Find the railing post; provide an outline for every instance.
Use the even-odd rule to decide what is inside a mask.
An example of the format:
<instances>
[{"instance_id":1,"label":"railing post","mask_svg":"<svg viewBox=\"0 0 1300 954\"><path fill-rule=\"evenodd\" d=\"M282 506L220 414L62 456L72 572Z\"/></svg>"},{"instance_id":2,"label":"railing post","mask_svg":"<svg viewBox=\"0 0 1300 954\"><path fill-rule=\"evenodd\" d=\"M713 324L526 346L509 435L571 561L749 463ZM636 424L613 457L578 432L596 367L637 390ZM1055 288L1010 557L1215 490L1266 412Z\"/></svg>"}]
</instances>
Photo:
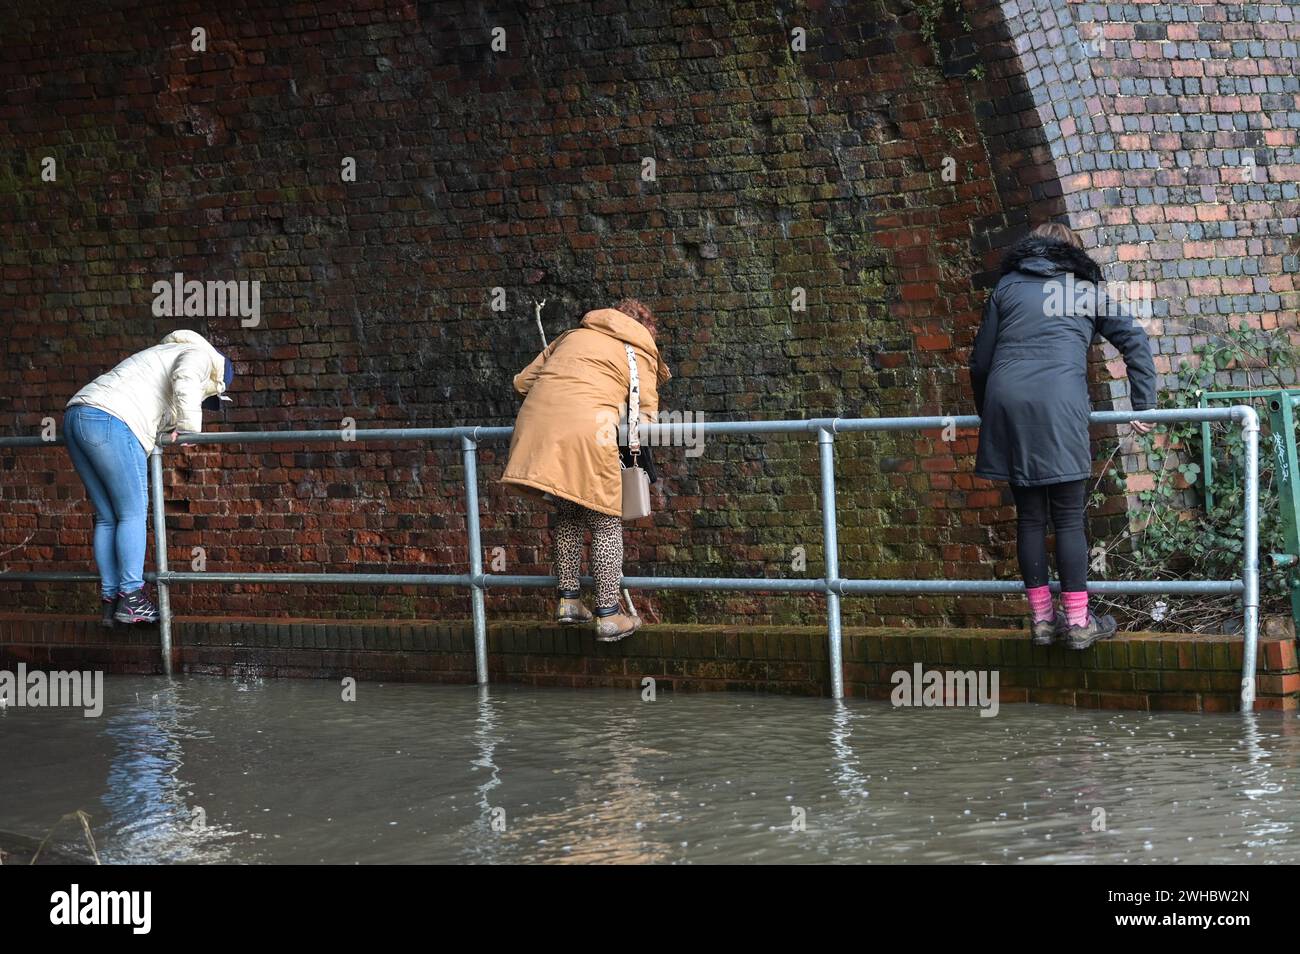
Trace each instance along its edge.
<instances>
[{"instance_id":1,"label":"railing post","mask_svg":"<svg viewBox=\"0 0 1300 954\"><path fill-rule=\"evenodd\" d=\"M467 527L471 584L471 598L477 683L485 686L488 682L488 672L485 599L483 588L479 581L483 571L477 484L477 440L462 435L463 460L466 489Z\"/></svg>"},{"instance_id":2,"label":"railing post","mask_svg":"<svg viewBox=\"0 0 1300 954\"><path fill-rule=\"evenodd\" d=\"M1270 432L1273 444L1272 452L1276 462L1274 473L1277 484L1278 509L1283 535L1284 554L1268 554L1284 572L1294 621L1300 622L1300 582L1297 578L1297 562L1300 558L1300 456L1297 452L1295 414L1292 393L1280 389L1269 399L1270 419Z\"/></svg>"},{"instance_id":3,"label":"railing post","mask_svg":"<svg viewBox=\"0 0 1300 954\"><path fill-rule=\"evenodd\" d=\"M1259 618L1258 492L1259 476L1259 418L1252 407L1243 405L1241 418L1245 456L1245 494L1243 524L1243 589L1244 630L1243 667L1241 681L1241 711L1252 711L1255 697Z\"/></svg>"},{"instance_id":4,"label":"railing post","mask_svg":"<svg viewBox=\"0 0 1300 954\"><path fill-rule=\"evenodd\" d=\"M817 433L820 473L826 591L828 636L828 660L831 684L831 698L840 699L844 694L840 594L833 588L839 581L836 500L834 469L834 436L832 431L820 426Z\"/></svg>"},{"instance_id":5,"label":"railing post","mask_svg":"<svg viewBox=\"0 0 1300 954\"><path fill-rule=\"evenodd\" d=\"M159 616L160 648L164 675L171 676L173 671L171 619L169 588L165 580L168 571L162 460L162 446L156 443L150 455L151 492L155 543L155 564L158 577L156 581L157 601Z\"/></svg>"}]
</instances>

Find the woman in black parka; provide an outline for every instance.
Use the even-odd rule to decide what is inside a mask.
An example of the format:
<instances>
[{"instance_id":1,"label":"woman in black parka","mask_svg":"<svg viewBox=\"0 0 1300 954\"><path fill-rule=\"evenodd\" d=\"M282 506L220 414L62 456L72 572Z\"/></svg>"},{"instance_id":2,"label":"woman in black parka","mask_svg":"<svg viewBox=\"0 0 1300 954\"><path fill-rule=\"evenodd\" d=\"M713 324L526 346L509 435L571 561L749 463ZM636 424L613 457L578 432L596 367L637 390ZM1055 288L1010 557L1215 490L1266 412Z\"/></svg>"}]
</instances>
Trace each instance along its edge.
<instances>
[{"instance_id":1,"label":"woman in black parka","mask_svg":"<svg viewBox=\"0 0 1300 954\"><path fill-rule=\"evenodd\" d=\"M969 362L976 409L982 417L975 474L982 477L1010 483L1017 510L1017 554L1031 609L1033 642L1045 646L1059 637L1074 649L1085 649L1116 631L1115 619L1089 612L1087 589L1088 550L1084 516L1091 465L1087 371L1088 351L1099 333L1122 353L1128 370L1133 410L1140 411L1155 407L1155 372L1147 336L1130 315L1106 299L1099 266L1082 250L1080 241L1067 226L1053 222L1039 227L1010 250L1003 261L1001 278L989 298ZM1061 583L1063 613L1054 613L1048 579L1046 532L1049 515L1056 532L1057 568ZM1142 434L1152 425L1135 422L1131 426Z\"/></svg>"}]
</instances>

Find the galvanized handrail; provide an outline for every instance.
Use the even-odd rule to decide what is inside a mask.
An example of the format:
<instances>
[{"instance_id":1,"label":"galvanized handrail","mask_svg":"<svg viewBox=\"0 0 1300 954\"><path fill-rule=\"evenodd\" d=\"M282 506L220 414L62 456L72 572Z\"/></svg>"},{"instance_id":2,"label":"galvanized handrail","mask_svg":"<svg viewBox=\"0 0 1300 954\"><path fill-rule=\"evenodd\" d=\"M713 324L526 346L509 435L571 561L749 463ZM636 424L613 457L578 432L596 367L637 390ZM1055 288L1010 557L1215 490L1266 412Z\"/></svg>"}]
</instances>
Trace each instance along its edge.
<instances>
[{"instance_id":1,"label":"galvanized handrail","mask_svg":"<svg viewBox=\"0 0 1300 954\"><path fill-rule=\"evenodd\" d=\"M483 573L477 478L477 449L480 441L508 439L512 427L463 426L439 428L182 433L176 443L191 444L358 442L381 441L460 441L464 468L469 572L465 574L419 574L176 572L167 568L161 442L152 452L150 464L157 572L145 575L157 584L163 671L172 673L170 583L277 583L468 587L471 593L477 681L488 683L485 594L487 587L552 587L554 577ZM980 419L972 414L934 417L849 418L761 421L725 421L642 425L641 432L646 443L682 442L687 436L771 434L816 434L818 447L825 565L821 579L661 577L623 577L624 586L642 589L729 590L823 594L826 600L831 696L844 696L840 596L860 594L984 594L1024 592L1019 581L967 580L854 580L839 577L834 467L834 435L844 433L979 427ZM1249 405L1231 407L1157 410L1140 412L1106 411L1091 413L1091 424L1121 424L1129 422L1230 421L1242 425L1246 456L1243 566L1241 579L1198 581L1089 581L1093 592L1240 595L1243 602L1244 643L1241 700L1244 711L1253 709L1258 642L1258 417ZM0 582L96 580L95 574L46 572L0 572ZM0 438L0 447L48 446L63 442L39 437Z\"/></svg>"}]
</instances>

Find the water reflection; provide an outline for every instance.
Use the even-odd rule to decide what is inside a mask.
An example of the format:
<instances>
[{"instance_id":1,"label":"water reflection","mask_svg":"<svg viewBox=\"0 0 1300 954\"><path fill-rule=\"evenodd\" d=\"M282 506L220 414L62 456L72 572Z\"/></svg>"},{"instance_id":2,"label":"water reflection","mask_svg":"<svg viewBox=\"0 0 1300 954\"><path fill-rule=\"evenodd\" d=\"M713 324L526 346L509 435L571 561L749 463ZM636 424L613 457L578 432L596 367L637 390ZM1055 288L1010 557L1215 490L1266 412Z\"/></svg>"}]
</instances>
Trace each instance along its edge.
<instances>
[{"instance_id":1,"label":"water reflection","mask_svg":"<svg viewBox=\"0 0 1300 954\"><path fill-rule=\"evenodd\" d=\"M107 717L104 732L113 752L101 801L107 812L112 848L105 852L105 861L153 860L170 862L226 860L227 853L220 843L224 832L207 820L205 808L191 802L191 784L182 778L186 743L209 737L205 731L192 725L198 707L183 700L183 690L171 679L160 680L151 691L135 692L135 704L122 707Z\"/></svg>"},{"instance_id":2,"label":"water reflection","mask_svg":"<svg viewBox=\"0 0 1300 954\"><path fill-rule=\"evenodd\" d=\"M40 838L62 813L86 807L105 860L308 862L962 862L1299 862L1300 736L1296 716L1262 712L1243 716L1084 712L1054 707L1008 706L989 720L970 710L894 709L885 703L729 695L668 695L647 703L634 691L583 691L361 684L357 702L341 702L337 686L321 681L116 678L106 680L106 711L100 720L55 710L11 710L0 722L0 761L7 769L0 797L0 828ZM807 830L790 825L802 811ZM62 842L76 849L71 829Z\"/></svg>"},{"instance_id":3,"label":"water reflection","mask_svg":"<svg viewBox=\"0 0 1300 954\"><path fill-rule=\"evenodd\" d=\"M854 720L859 718L844 700L835 700L830 703L832 707L829 740L834 766L834 779L841 794L846 800L865 799L870 795L865 778L857 769L859 760L851 744L852 732Z\"/></svg>"}]
</instances>

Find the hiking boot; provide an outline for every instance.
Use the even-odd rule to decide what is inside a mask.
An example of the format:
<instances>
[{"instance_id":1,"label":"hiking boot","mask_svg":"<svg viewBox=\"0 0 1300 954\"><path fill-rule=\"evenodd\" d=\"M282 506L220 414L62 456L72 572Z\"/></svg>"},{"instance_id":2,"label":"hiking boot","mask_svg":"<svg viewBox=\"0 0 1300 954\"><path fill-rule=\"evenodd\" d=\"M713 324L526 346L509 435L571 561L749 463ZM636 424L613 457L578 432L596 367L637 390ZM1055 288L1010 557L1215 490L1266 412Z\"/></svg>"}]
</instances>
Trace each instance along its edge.
<instances>
[{"instance_id":1,"label":"hiking boot","mask_svg":"<svg viewBox=\"0 0 1300 954\"><path fill-rule=\"evenodd\" d=\"M100 624L102 628L109 629L114 629L116 624L115 617L116 599L105 599L101 598L101 617Z\"/></svg>"},{"instance_id":2,"label":"hiking boot","mask_svg":"<svg viewBox=\"0 0 1300 954\"><path fill-rule=\"evenodd\" d=\"M1031 640L1034 645L1048 646L1059 639L1064 640L1067 627L1066 619L1064 613L1058 611L1054 619L1045 621L1031 621Z\"/></svg>"},{"instance_id":3,"label":"hiking boot","mask_svg":"<svg viewBox=\"0 0 1300 954\"><path fill-rule=\"evenodd\" d=\"M150 623L158 623L159 616L157 608L142 588L129 594L124 593L119 596L114 614L114 618L117 622L125 624Z\"/></svg>"},{"instance_id":4,"label":"hiking boot","mask_svg":"<svg viewBox=\"0 0 1300 954\"><path fill-rule=\"evenodd\" d=\"M613 642L618 641L634 633L642 624L642 619L637 616L632 616L619 612L616 606L603 613L598 608L595 615L595 624L596 640L604 642Z\"/></svg>"},{"instance_id":5,"label":"hiking boot","mask_svg":"<svg viewBox=\"0 0 1300 954\"><path fill-rule=\"evenodd\" d=\"M593 615L577 595L567 596L562 593L559 600L555 616L556 622L562 625L567 625L587 623L592 621Z\"/></svg>"},{"instance_id":6,"label":"hiking boot","mask_svg":"<svg viewBox=\"0 0 1300 954\"><path fill-rule=\"evenodd\" d=\"M1065 632L1065 643L1070 649L1081 650L1088 649L1098 641L1109 638L1117 632L1117 624L1113 616L1107 615L1099 617L1089 611L1087 624L1082 626L1070 625Z\"/></svg>"}]
</instances>

